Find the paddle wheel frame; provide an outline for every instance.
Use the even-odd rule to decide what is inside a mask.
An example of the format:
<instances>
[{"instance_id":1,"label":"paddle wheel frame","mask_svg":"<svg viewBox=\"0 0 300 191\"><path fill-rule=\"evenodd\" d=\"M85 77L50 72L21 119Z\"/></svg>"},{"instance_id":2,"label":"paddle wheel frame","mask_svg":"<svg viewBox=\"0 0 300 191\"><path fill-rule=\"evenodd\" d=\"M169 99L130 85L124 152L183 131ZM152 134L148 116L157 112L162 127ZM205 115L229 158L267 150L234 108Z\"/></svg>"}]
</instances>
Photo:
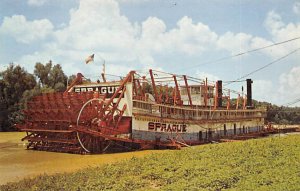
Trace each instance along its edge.
<instances>
[{"instance_id":1,"label":"paddle wheel frame","mask_svg":"<svg viewBox=\"0 0 300 191\"><path fill-rule=\"evenodd\" d=\"M101 94L100 92L90 91L78 93L76 92L68 92L72 86L82 83L82 79L83 75L79 74L67 91L63 93L49 93L34 97L31 101L27 103L27 108L23 111L25 118L24 124L18 124L17 128L28 134L21 141L28 140L27 148L31 149L49 151L77 153L85 154L86 153L101 153L106 152L109 147L119 145L126 147L124 142L134 143L128 135L131 129L131 118L122 116L127 108L126 102L120 109L119 106L120 102L123 97L126 90L125 84L131 81L134 71L132 71L123 79L118 87L111 97L107 99L107 94Z\"/></svg>"}]
</instances>

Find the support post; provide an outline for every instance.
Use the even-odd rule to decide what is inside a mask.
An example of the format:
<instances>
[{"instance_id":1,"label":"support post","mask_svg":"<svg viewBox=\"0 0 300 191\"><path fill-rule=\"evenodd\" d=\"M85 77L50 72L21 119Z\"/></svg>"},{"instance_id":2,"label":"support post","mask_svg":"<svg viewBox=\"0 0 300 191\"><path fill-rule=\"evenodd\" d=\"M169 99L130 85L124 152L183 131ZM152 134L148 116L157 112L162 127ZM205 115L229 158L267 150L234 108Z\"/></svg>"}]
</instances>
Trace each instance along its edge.
<instances>
[{"instance_id":1,"label":"support post","mask_svg":"<svg viewBox=\"0 0 300 191\"><path fill-rule=\"evenodd\" d=\"M138 89L141 96L144 96L144 92L142 87L140 83L140 81L138 78L137 83Z\"/></svg>"},{"instance_id":2,"label":"support post","mask_svg":"<svg viewBox=\"0 0 300 191\"><path fill-rule=\"evenodd\" d=\"M228 90L227 103L227 110L229 110L230 106L230 90Z\"/></svg>"},{"instance_id":3,"label":"support post","mask_svg":"<svg viewBox=\"0 0 300 191\"><path fill-rule=\"evenodd\" d=\"M236 109L237 111L239 107L239 103L240 95L239 93L237 98L236 105Z\"/></svg>"},{"instance_id":4,"label":"support post","mask_svg":"<svg viewBox=\"0 0 300 191\"><path fill-rule=\"evenodd\" d=\"M173 75L174 80L175 84L175 89L176 87L175 94L176 100L176 104L180 105L181 105L181 98L179 90L178 81L177 83L176 75ZM178 100L180 103L178 104Z\"/></svg>"},{"instance_id":5,"label":"support post","mask_svg":"<svg viewBox=\"0 0 300 191\"><path fill-rule=\"evenodd\" d=\"M186 75L183 75L183 76L185 83L186 88L189 100L189 101L190 106L192 106L192 104L193 106L190 92L190 88L189 88L187 80Z\"/></svg>"},{"instance_id":6,"label":"support post","mask_svg":"<svg viewBox=\"0 0 300 191\"><path fill-rule=\"evenodd\" d=\"M207 77L205 80L205 89L204 100L205 108L207 106L208 98L208 86Z\"/></svg>"},{"instance_id":7,"label":"support post","mask_svg":"<svg viewBox=\"0 0 300 191\"><path fill-rule=\"evenodd\" d=\"M217 81L215 87L215 91L214 104L214 109L216 109L218 104L218 83Z\"/></svg>"},{"instance_id":8,"label":"support post","mask_svg":"<svg viewBox=\"0 0 300 191\"><path fill-rule=\"evenodd\" d=\"M133 82L133 89L136 97L137 95L138 97L138 91L136 81L137 81L134 77Z\"/></svg>"},{"instance_id":9,"label":"support post","mask_svg":"<svg viewBox=\"0 0 300 191\"><path fill-rule=\"evenodd\" d=\"M243 109L246 109L246 107L247 95L244 96L243 105Z\"/></svg>"},{"instance_id":10,"label":"support post","mask_svg":"<svg viewBox=\"0 0 300 191\"><path fill-rule=\"evenodd\" d=\"M158 96L157 92L154 78L153 73L151 68L149 71L151 79L153 89L155 97L155 101L158 102Z\"/></svg>"}]
</instances>

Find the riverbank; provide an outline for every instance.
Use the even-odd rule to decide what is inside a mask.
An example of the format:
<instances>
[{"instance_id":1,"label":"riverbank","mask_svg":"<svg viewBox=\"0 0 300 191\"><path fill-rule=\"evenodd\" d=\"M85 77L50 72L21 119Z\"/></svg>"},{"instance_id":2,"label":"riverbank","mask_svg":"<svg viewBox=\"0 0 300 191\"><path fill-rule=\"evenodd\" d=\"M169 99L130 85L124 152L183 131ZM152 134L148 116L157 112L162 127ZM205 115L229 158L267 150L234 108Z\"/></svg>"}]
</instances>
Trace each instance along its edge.
<instances>
[{"instance_id":1,"label":"riverbank","mask_svg":"<svg viewBox=\"0 0 300 191\"><path fill-rule=\"evenodd\" d=\"M26 150L26 143L20 140L25 136L25 133L19 132L1 132L0 136L0 185L9 182L13 182L21 180L25 178L32 177L30 178L36 177L42 174L51 174L69 172L74 172L84 168L92 167L96 167L100 165L113 163L124 159L128 159L134 157L142 157L154 153L161 153L166 151L158 150L150 150L133 152L96 155L81 155L62 153L49 152Z\"/></svg>"},{"instance_id":2,"label":"riverbank","mask_svg":"<svg viewBox=\"0 0 300 191\"><path fill-rule=\"evenodd\" d=\"M23 180L17 183L13 183L0 187L3 190L21 190L25 189L44 190L122 190L214 190L221 190L225 189L232 190L300 190L300 139L299 135L289 135L282 137L282 136L228 143L210 144L192 147L181 150L174 150L165 152L159 155L155 154L146 156L142 158L133 157L124 161L119 162L112 164L80 170L74 173L67 173L48 176L46 175L33 179L29 179Z\"/></svg>"}]
</instances>

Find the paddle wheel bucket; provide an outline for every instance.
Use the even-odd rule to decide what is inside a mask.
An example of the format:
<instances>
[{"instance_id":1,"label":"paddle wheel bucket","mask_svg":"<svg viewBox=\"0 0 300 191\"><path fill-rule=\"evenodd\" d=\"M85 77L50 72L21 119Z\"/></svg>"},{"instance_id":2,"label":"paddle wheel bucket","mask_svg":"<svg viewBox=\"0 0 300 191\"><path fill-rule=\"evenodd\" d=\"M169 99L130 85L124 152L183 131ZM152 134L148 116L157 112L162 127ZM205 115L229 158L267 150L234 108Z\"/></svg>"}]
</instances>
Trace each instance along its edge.
<instances>
[{"instance_id":1,"label":"paddle wheel bucket","mask_svg":"<svg viewBox=\"0 0 300 191\"><path fill-rule=\"evenodd\" d=\"M115 142L119 141L118 145L124 142L133 142L130 140L131 126L131 117L127 116L123 116L127 106L126 102L120 106L121 99L123 98L126 91L126 84L131 78L131 72L119 85L115 92L109 97L106 96L109 94L102 94L98 91L76 92L52 93L43 94L35 97L28 103L26 108L23 112L25 117L25 123L17 125L17 128L28 133L22 140L27 140L28 144L27 148L30 149L61 152L80 153L100 153L104 152Z\"/></svg>"}]
</instances>

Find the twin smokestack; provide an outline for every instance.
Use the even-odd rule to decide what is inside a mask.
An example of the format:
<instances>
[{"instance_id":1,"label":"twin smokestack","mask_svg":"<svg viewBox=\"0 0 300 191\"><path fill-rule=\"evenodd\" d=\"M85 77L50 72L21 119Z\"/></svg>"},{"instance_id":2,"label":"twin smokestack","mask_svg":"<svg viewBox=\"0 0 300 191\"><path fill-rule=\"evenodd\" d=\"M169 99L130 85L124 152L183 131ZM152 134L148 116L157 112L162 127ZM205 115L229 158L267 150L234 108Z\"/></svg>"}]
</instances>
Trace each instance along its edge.
<instances>
[{"instance_id":1,"label":"twin smokestack","mask_svg":"<svg viewBox=\"0 0 300 191\"><path fill-rule=\"evenodd\" d=\"M247 102L246 104L247 108L250 108L254 107L252 105L252 85L253 81L250 79L246 79L247 85ZM217 96L218 94L217 100L218 98L218 107L222 107L222 94L223 96L222 89L222 80L218 80L217 83L217 89L218 93Z\"/></svg>"}]
</instances>

